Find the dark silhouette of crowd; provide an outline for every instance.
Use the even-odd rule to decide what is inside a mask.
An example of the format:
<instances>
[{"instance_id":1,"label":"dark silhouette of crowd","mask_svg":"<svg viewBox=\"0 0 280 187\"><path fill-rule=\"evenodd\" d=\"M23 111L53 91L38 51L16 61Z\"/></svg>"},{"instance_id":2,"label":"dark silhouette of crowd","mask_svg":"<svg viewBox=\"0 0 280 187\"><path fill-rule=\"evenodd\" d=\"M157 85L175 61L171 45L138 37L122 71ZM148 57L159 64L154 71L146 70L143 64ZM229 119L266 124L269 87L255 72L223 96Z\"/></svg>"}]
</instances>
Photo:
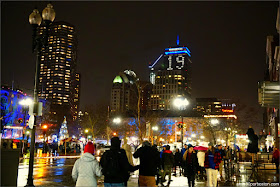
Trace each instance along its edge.
<instances>
[{"instance_id":1,"label":"dark silhouette of crowd","mask_svg":"<svg viewBox=\"0 0 280 187\"><path fill-rule=\"evenodd\" d=\"M90 142L85 146L84 153L81 158L76 161L72 173L72 177L76 182L76 186L97 186L97 177L104 175L104 186L127 186L129 178L134 171L139 170L138 186L169 186L172 182L172 176L183 176L188 178L188 186L193 187L196 180L207 180L207 186L217 186L217 179L219 174L223 168L223 161L225 161L229 158L227 149L219 145L216 147L210 142L207 150L204 146L204 150L195 150L191 144L185 145L181 151L175 148L173 153L168 145L161 147L154 145L147 141L145 141L140 145L138 147L132 155L131 146L123 146L124 149L121 148L121 140L117 137L113 137L111 140L111 148L103 153L99 164L94 155L94 145ZM132 161L132 157L141 161L136 166Z\"/></svg>"}]
</instances>

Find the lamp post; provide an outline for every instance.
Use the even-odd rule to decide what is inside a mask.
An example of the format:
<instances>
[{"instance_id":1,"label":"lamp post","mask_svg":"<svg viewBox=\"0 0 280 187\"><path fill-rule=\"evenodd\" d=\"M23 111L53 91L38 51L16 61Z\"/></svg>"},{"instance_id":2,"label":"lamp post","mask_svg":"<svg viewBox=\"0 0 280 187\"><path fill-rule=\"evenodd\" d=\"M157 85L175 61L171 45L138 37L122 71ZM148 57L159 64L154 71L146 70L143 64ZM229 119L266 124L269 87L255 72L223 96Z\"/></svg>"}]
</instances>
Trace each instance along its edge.
<instances>
[{"instance_id":1,"label":"lamp post","mask_svg":"<svg viewBox=\"0 0 280 187\"><path fill-rule=\"evenodd\" d=\"M119 117L115 117L114 119L113 117L113 123L119 125L122 121L123 120ZM124 129L125 127L124 136L124 144L127 144L127 129L126 124L125 122L125 126ZM118 134L116 132L112 135L116 136Z\"/></svg>"},{"instance_id":2,"label":"lamp post","mask_svg":"<svg viewBox=\"0 0 280 187\"><path fill-rule=\"evenodd\" d=\"M153 133L153 131L158 131L158 126L153 126L152 129L151 133L151 137L152 145L154 144Z\"/></svg>"},{"instance_id":3,"label":"lamp post","mask_svg":"<svg viewBox=\"0 0 280 187\"><path fill-rule=\"evenodd\" d=\"M35 107L39 106L38 105L38 90L39 76L40 70L39 72L40 65L39 63L42 46L47 46L49 25L52 23L55 18L55 12L52 5L48 4L47 6L42 12L42 17L41 16L38 10L34 9L32 13L29 16L29 21L32 26L33 30L32 39L33 40L32 45L32 52L36 52L36 62L34 88L34 120L34 124L32 129L31 138L30 152L29 169L28 177L26 186L34 186L33 181L33 171L34 157L35 141L36 121L38 113L37 109ZM44 22L46 27L45 31L43 35L39 35L38 28L42 22L42 18L43 17Z\"/></svg>"},{"instance_id":4,"label":"lamp post","mask_svg":"<svg viewBox=\"0 0 280 187\"><path fill-rule=\"evenodd\" d=\"M182 111L186 109L186 107L189 103L187 99L181 96L179 96L175 98L173 103L175 107ZM183 147L183 127L184 129L183 122L183 117L182 113L180 117L181 117L182 124L178 127L181 128L181 135L182 149Z\"/></svg>"}]
</instances>

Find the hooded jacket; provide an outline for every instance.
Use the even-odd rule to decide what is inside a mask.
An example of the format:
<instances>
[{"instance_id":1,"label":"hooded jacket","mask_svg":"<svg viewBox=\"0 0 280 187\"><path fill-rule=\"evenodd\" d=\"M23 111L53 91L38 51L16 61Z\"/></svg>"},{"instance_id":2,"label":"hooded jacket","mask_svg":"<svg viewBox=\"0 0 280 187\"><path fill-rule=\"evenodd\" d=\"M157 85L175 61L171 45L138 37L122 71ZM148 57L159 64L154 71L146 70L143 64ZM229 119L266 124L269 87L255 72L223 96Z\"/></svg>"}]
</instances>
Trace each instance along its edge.
<instances>
[{"instance_id":1,"label":"hooded jacket","mask_svg":"<svg viewBox=\"0 0 280 187\"><path fill-rule=\"evenodd\" d=\"M162 159L162 168L165 168L167 166L173 166L174 164L174 157L172 151L168 150L164 150L163 152Z\"/></svg>"},{"instance_id":2,"label":"hooded jacket","mask_svg":"<svg viewBox=\"0 0 280 187\"><path fill-rule=\"evenodd\" d=\"M101 168L99 165L98 161L96 159L92 154L88 153L84 153L81 158L79 158L75 163L72 172L72 177L75 182L76 180L76 186L97 186L97 183L96 176L100 177L102 175Z\"/></svg>"},{"instance_id":3,"label":"hooded jacket","mask_svg":"<svg viewBox=\"0 0 280 187\"><path fill-rule=\"evenodd\" d=\"M160 165L160 156L158 151L150 146L145 146L138 149L137 150L133 155L134 158L140 158L140 163L139 174L143 176L155 176L157 173L157 169Z\"/></svg>"}]
</instances>

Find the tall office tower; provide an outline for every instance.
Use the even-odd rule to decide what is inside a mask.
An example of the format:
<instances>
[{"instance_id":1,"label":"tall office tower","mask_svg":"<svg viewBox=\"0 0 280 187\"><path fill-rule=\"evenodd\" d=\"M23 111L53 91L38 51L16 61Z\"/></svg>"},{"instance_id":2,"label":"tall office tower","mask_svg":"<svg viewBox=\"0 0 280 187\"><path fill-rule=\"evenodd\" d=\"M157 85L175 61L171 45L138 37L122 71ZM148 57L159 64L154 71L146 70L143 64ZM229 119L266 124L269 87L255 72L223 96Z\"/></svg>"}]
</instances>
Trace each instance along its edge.
<instances>
[{"instance_id":1,"label":"tall office tower","mask_svg":"<svg viewBox=\"0 0 280 187\"><path fill-rule=\"evenodd\" d=\"M191 94L191 59L190 61L191 53L187 47L179 45L179 37L177 40L177 46L171 47L165 49L164 53L159 56L154 63L149 65L150 71L150 81L153 85L153 89L152 94L150 100L149 108L152 110L168 110L173 109L172 100L180 94L190 100Z\"/></svg>"},{"instance_id":2,"label":"tall office tower","mask_svg":"<svg viewBox=\"0 0 280 187\"><path fill-rule=\"evenodd\" d=\"M51 103L50 110L52 122L60 125L66 115L67 119L72 121L76 119L78 111L79 95L79 85L80 79L79 74L76 73L77 59L77 37L75 27L69 23L60 21L61 22L53 22L49 29L49 35L47 48L43 48L41 53L40 58L39 95L38 93L39 98L48 99ZM40 27L40 33L44 33L45 29L44 25Z\"/></svg>"},{"instance_id":3,"label":"tall office tower","mask_svg":"<svg viewBox=\"0 0 280 187\"><path fill-rule=\"evenodd\" d=\"M129 70L125 70L124 72L121 72L114 78L111 93L111 113L116 114L123 114L127 112L127 111L131 111L135 109L137 105L136 103L137 101L136 96L137 98L137 88L135 85L135 83L137 79L136 75L133 71Z\"/></svg>"},{"instance_id":4,"label":"tall office tower","mask_svg":"<svg viewBox=\"0 0 280 187\"><path fill-rule=\"evenodd\" d=\"M70 104L71 110L71 114L73 117L73 121L75 121L78 117L78 113L80 97L80 75L81 77L80 73L76 73L75 75L75 79L73 80L71 92L72 97L70 97Z\"/></svg>"}]
</instances>

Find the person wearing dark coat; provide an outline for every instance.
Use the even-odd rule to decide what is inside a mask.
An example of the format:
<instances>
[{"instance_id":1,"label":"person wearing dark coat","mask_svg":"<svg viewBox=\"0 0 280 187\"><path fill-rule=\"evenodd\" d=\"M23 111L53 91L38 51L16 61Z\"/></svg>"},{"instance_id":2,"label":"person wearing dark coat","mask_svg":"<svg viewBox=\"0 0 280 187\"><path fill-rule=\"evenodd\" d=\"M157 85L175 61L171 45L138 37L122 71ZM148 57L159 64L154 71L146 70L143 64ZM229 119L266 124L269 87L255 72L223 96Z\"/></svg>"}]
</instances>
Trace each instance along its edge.
<instances>
[{"instance_id":1,"label":"person wearing dark coat","mask_svg":"<svg viewBox=\"0 0 280 187\"><path fill-rule=\"evenodd\" d=\"M182 156L178 148L177 147L174 157L174 162L175 160L174 169L175 175L176 177L176 171L178 165L179 168L179 173L181 177L181 168L182 160Z\"/></svg>"},{"instance_id":2,"label":"person wearing dark coat","mask_svg":"<svg viewBox=\"0 0 280 187\"><path fill-rule=\"evenodd\" d=\"M162 171L161 169L162 174L162 178L161 182L162 184L165 180L165 177L168 173L169 178L168 181L168 185L170 184L171 180L171 171L174 164L174 156L172 152L171 150L170 152L170 147L171 146L167 145L165 150L162 155L161 165Z\"/></svg>"},{"instance_id":3,"label":"person wearing dark coat","mask_svg":"<svg viewBox=\"0 0 280 187\"><path fill-rule=\"evenodd\" d=\"M273 155L272 162L275 163L276 169L276 173L279 174L279 163L280 159L279 161L280 155L280 153L278 149L277 148L276 146L274 149Z\"/></svg>"},{"instance_id":4,"label":"person wearing dark coat","mask_svg":"<svg viewBox=\"0 0 280 187\"><path fill-rule=\"evenodd\" d=\"M127 181L127 176L129 175L130 165L127 158L125 150L120 148L121 140L117 137L113 137L111 140L111 146L110 150L107 150L102 156L100 162L100 164L102 168L102 172L104 176L104 186L124 186ZM112 166L116 166L113 169ZM113 159L117 159L117 161L115 160ZM115 164L110 164L113 163Z\"/></svg>"},{"instance_id":5,"label":"person wearing dark coat","mask_svg":"<svg viewBox=\"0 0 280 187\"><path fill-rule=\"evenodd\" d=\"M142 145L144 145L143 146L136 150L136 151L133 155L134 158L140 158L139 177L139 186L149 186L154 187L158 186L156 184L155 176L157 173L157 169L160 165L160 157L159 153L155 148L151 147L151 145L148 141L144 141Z\"/></svg>"},{"instance_id":6,"label":"person wearing dark coat","mask_svg":"<svg viewBox=\"0 0 280 187\"><path fill-rule=\"evenodd\" d=\"M259 151L258 146L258 139L259 139L257 135L255 133L253 129L253 128L250 127L247 132L246 134L248 135L249 142L247 150L247 152L252 153L257 153Z\"/></svg>"},{"instance_id":7,"label":"person wearing dark coat","mask_svg":"<svg viewBox=\"0 0 280 187\"><path fill-rule=\"evenodd\" d=\"M198 161L197 154L194 152L193 147L190 143L188 146L188 150L184 153L183 158L183 162L185 170L185 175L186 175L188 179L188 183L189 187L194 187L195 183L195 176L197 172L199 164L198 165Z\"/></svg>"}]
</instances>

